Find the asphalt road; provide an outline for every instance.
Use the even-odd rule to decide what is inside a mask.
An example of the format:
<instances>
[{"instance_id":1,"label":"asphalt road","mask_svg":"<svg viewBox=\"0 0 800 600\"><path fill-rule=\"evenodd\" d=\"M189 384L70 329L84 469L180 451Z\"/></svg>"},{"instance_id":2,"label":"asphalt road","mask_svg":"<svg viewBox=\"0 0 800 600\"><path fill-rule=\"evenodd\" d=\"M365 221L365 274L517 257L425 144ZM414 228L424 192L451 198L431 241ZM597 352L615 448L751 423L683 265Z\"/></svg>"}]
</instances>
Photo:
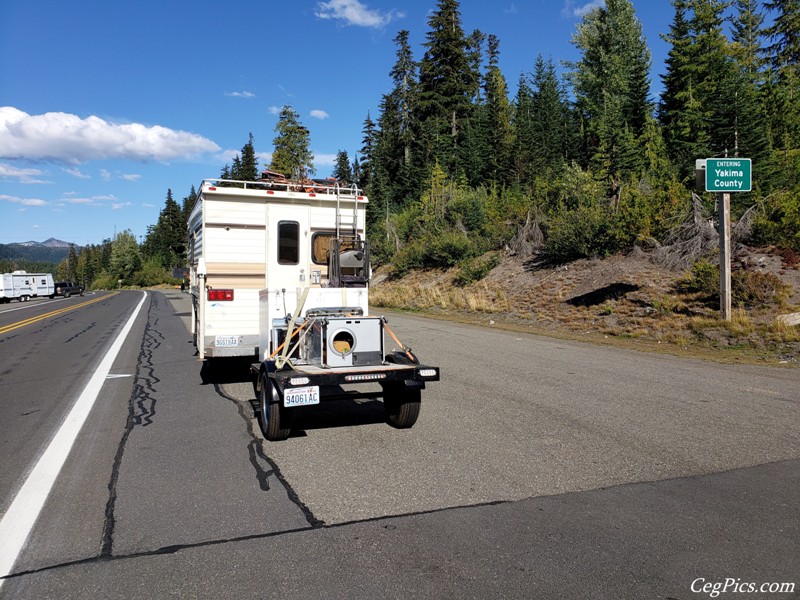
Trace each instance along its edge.
<instances>
[{"instance_id":1,"label":"asphalt road","mask_svg":"<svg viewBox=\"0 0 800 600\"><path fill-rule=\"evenodd\" d=\"M726 597L738 598L734 585L795 583L795 592L757 593L758 598L800 598L800 374L799 370L731 366L621 350L408 317L390 316L391 327L425 361L442 366L442 381L427 386L419 424L404 432L385 426L379 400L351 401L298 409L293 436L283 443L265 443L259 433L246 365L235 365L219 374L202 371L187 331L188 297L177 292L150 294L10 576L2 582L3 598L297 597L302 598L704 598L730 580ZM0 502L4 512L98 362L142 295L125 291L4 333L4 326L67 304L37 305L12 313L0 312L0 415L2 419Z\"/></svg>"}]
</instances>

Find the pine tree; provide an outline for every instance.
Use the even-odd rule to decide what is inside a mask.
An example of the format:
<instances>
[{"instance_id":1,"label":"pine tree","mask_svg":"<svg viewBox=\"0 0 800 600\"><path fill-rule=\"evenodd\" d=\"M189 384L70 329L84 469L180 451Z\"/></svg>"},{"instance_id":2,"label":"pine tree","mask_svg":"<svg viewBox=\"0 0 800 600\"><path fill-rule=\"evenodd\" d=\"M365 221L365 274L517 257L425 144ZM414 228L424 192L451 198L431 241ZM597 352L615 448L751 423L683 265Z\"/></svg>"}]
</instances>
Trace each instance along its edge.
<instances>
[{"instance_id":1,"label":"pine tree","mask_svg":"<svg viewBox=\"0 0 800 600\"><path fill-rule=\"evenodd\" d=\"M530 82L532 87L530 132L531 160L534 172L546 175L559 171L569 156L570 139L573 135L570 111L566 93L559 81L552 59L544 60L541 54L537 56Z\"/></svg>"},{"instance_id":2,"label":"pine tree","mask_svg":"<svg viewBox=\"0 0 800 600\"><path fill-rule=\"evenodd\" d=\"M260 172L254 148L254 137L250 132L248 141L241 149L240 171L238 179L246 181L253 181L259 178Z\"/></svg>"},{"instance_id":3,"label":"pine tree","mask_svg":"<svg viewBox=\"0 0 800 600\"><path fill-rule=\"evenodd\" d=\"M343 150L338 150L336 162L332 173L332 177L337 180L348 184L353 182L353 174L351 168L350 161L347 152Z\"/></svg>"},{"instance_id":4,"label":"pine tree","mask_svg":"<svg viewBox=\"0 0 800 600\"><path fill-rule=\"evenodd\" d=\"M275 127L276 136L273 140L274 149L269 169L291 177L304 177L307 172L314 175L315 171L313 163L314 158L310 148L310 131L300 123L299 116L291 106L286 105L280 111L278 121Z\"/></svg>"},{"instance_id":5,"label":"pine tree","mask_svg":"<svg viewBox=\"0 0 800 600\"><path fill-rule=\"evenodd\" d=\"M642 131L651 108L648 97L650 54L643 36L641 25L629 0L607 0L605 7L597 8L586 14L571 42L581 51L581 61L572 64L573 70L570 75L574 86L577 106L587 126L585 141L592 164L603 172L608 181L610 196L616 195L623 176L641 169L640 153L636 146L636 138Z\"/></svg>"},{"instance_id":6,"label":"pine tree","mask_svg":"<svg viewBox=\"0 0 800 600\"><path fill-rule=\"evenodd\" d=\"M419 102L421 133L425 146L425 163L428 168L438 160L451 175L458 172L458 148L459 136L462 132L465 117L469 110L469 93L470 69L467 61L465 36L461 26L461 20L458 0L438 0L436 9L430 15L428 21L429 30L424 44L426 51L420 65L419 83L420 87Z\"/></svg>"},{"instance_id":7,"label":"pine tree","mask_svg":"<svg viewBox=\"0 0 800 600\"><path fill-rule=\"evenodd\" d=\"M800 157L797 152L800 145L800 6L796 0L770 0L765 2L765 7L774 14L774 23L764 32L771 43L765 50L766 58L771 68L765 90L768 111L770 137L793 184L800 183Z\"/></svg>"},{"instance_id":8,"label":"pine tree","mask_svg":"<svg viewBox=\"0 0 800 600\"><path fill-rule=\"evenodd\" d=\"M759 10L759 0L735 0L734 5L737 9L732 21L731 51L741 68L753 84L759 84L764 61L761 40L763 33L762 27L764 20L764 16Z\"/></svg>"},{"instance_id":9,"label":"pine tree","mask_svg":"<svg viewBox=\"0 0 800 600\"><path fill-rule=\"evenodd\" d=\"M360 151L361 157L360 161L358 185L369 194L373 193L371 184L374 178L375 162L376 162L375 151L379 132L375 123L368 112L362 130L362 146Z\"/></svg>"},{"instance_id":10,"label":"pine tree","mask_svg":"<svg viewBox=\"0 0 800 600\"><path fill-rule=\"evenodd\" d=\"M512 125L514 136L511 168L514 180L519 184L528 185L532 182L534 173L533 164L533 153L536 149L533 139L533 93L529 84L529 78L521 73L517 87L517 93L513 104Z\"/></svg>"},{"instance_id":11,"label":"pine tree","mask_svg":"<svg viewBox=\"0 0 800 600\"><path fill-rule=\"evenodd\" d=\"M488 35L488 67L484 82L486 115L486 128L489 150L486 157L487 167L486 175L490 181L502 183L510 181L511 150L513 143L513 133L511 123L511 108L508 98L508 89L506 81L498 66L499 56L499 39L493 35Z\"/></svg>"}]
</instances>

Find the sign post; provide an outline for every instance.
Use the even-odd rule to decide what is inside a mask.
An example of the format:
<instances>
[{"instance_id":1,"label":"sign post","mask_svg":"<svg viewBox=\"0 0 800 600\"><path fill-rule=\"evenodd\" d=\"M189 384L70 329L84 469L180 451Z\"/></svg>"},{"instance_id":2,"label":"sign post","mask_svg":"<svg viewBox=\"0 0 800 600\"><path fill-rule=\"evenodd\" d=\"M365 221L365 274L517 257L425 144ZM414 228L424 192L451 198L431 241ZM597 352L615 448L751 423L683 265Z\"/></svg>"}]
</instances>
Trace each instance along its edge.
<instances>
[{"instance_id":1,"label":"sign post","mask_svg":"<svg viewBox=\"0 0 800 600\"><path fill-rule=\"evenodd\" d=\"M705 161L705 190L717 193L720 248L720 309L722 318L726 321L730 321L732 309L731 294L731 251L730 228L730 192L750 192L752 187L752 164L750 158L709 158Z\"/></svg>"}]
</instances>

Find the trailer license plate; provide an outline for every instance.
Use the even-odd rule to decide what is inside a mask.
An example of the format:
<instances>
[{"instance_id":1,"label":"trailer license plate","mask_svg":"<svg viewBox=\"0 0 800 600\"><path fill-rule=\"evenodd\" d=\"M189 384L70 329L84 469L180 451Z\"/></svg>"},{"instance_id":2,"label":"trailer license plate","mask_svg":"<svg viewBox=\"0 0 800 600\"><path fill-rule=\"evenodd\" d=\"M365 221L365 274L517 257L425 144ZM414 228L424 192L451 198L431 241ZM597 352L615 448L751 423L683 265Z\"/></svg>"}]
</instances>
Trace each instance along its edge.
<instances>
[{"instance_id":1,"label":"trailer license plate","mask_svg":"<svg viewBox=\"0 0 800 600\"><path fill-rule=\"evenodd\" d=\"M238 347L238 336L215 336L215 347Z\"/></svg>"},{"instance_id":2,"label":"trailer license plate","mask_svg":"<svg viewBox=\"0 0 800 600\"><path fill-rule=\"evenodd\" d=\"M310 387L296 388L290 388L285 390L284 395L284 406L288 407L319 404L320 401L319 386L308 386Z\"/></svg>"}]
</instances>

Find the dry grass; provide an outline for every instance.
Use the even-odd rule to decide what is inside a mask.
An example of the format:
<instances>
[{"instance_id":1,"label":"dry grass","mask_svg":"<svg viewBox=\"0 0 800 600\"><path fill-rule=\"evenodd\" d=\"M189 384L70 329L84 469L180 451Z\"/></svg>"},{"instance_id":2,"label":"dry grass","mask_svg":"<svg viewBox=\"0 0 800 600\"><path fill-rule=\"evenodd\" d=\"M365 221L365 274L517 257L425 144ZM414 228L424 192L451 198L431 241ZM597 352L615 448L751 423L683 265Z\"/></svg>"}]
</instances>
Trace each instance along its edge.
<instances>
[{"instance_id":1,"label":"dry grass","mask_svg":"<svg viewBox=\"0 0 800 600\"><path fill-rule=\"evenodd\" d=\"M694 349L700 352L722 353L724 360L739 360L800 363L800 329L775 320L778 312L800 311L800 308L769 306L748 310L736 308L729 323L719 319L719 311L699 294L683 294L675 291L675 282L686 273L663 269L640 257L615 257L602 261L580 261L558 269L532 269L524 262L506 257L484 280L462 287L454 285L455 271L433 271L410 274L399 280L387 280L379 276L370 293L371 303L377 307L419 311L457 320L487 323L487 316L494 325L559 335L594 336L601 340L618 340L668 351ZM610 297L590 306L574 306L566 301L602 288L616 282L636 284L638 289L619 297Z\"/></svg>"}]
</instances>

